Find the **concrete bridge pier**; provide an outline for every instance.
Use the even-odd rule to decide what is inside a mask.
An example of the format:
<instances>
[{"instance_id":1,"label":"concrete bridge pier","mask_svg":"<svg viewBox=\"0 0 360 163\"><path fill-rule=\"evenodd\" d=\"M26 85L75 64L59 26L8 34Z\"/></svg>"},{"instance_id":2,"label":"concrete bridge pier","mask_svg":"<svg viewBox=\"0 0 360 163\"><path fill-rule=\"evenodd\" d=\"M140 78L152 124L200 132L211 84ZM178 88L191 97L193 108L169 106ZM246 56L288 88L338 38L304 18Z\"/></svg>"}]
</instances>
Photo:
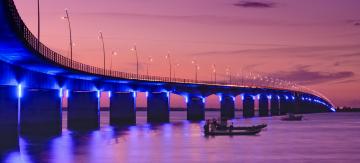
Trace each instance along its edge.
<instances>
[{"instance_id":1,"label":"concrete bridge pier","mask_svg":"<svg viewBox=\"0 0 360 163\"><path fill-rule=\"evenodd\" d=\"M151 92L147 93L147 121L151 123L162 123L169 122L170 118L169 117L169 113L170 109L169 104L169 92Z\"/></svg>"},{"instance_id":2,"label":"concrete bridge pier","mask_svg":"<svg viewBox=\"0 0 360 163\"><path fill-rule=\"evenodd\" d=\"M187 98L186 103L187 101L187 120L193 121L197 121L204 120L205 118L205 102L203 97L200 97L191 95L187 97L185 98Z\"/></svg>"},{"instance_id":3,"label":"concrete bridge pier","mask_svg":"<svg viewBox=\"0 0 360 163\"><path fill-rule=\"evenodd\" d=\"M231 119L235 117L235 97L230 95L229 95L224 94L220 95L220 105L221 117L222 117L226 118Z\"/></svg>"},{"instance_id":4,"label":"concrete bridge pier","mask_svg":"<svg viewBox=\"0 0 360 163\"><path fill-rule=\"evenodd\" d=\"M21 108L20 115L20 133L23 135L33 135L48 136L57 135L61 134L62 128L62 111L61 113L62 105L62 100L60 90L50 89L26 89L26 88L22 90L22 95L20 104Z\"/></svg>"},{"instance_id":5,"label":"concrete bridge pier","mask_svg":"<svg viewBox=\"0 0 360 163\"><path fill-rule=\"evenodd\" d=\"M68 94L68 128L71 130L89 130L98 129L99 127L99 106L100 92L98 91L70 91Z\"/></svg>"},{"instance_id":6,"label":"concrete bridge pier","mask_svg":"<svg viewBox=\"0 0 360 163\"><path fill-rule=\"evenodd\" d=\"M271 106L270 104L270 108L271 116L276 116L280 115L280 103L279 105L280 100L279 96L272 96L270 100Z\"/></svg>"},{"instance_id":7,"label":"concrete bridge pier","mask_svg":"<svg viewBox=\"0 0 360 163\"><path fill-rule=\"evenodd\" d=\"M255 115L255 109L254 109L255 107L254 98L253 96L248 94L244 94L243 97L243 117L247 118L254 117Z\"/></svg>"},{"instance_id":8,"label":"concrete bridge pier","mask_svg":"<svg viewBox=\"0 0 360 163\"><path fill-rule=\"evenodd\" d=\"M288 113L289 111L289 100L287 96L281 96L280 99L280 115L284 115Z\"/></svg>"},{"instance_id":9,"label":"concrete bridge pier","mask_svg":"<svg viewBox=\"0 0 360 163\"><path fill-rule=\"evenodd\" d=\"M268 96L264 94L260 94L262 95L259 95L259 116L263 116L261 117L267 116L269 115L269 111L268 106L269 108Z\"/></svg>"},{"instance_id":10,"label":"concrete bridge pier","mask_svg":"<svg viewBox=\"0 0 360 163\"><path fill-rule=\"evenodd\" d=\"M17 145L18 145L18 107L19 103L18 92L18 87L16 86L0 86L0 129L1 133L0 146L5 147L11 147Z\"/></svg>"},{"instance_id":11,"label":"concrete bridge pier","mask_svg":"<svg viewBox=\"0 0 360 163\"><path fill-rule=\"evenodd\" d=\"M116 126L123 125L129 125L136 124L136 99L135 101L136 93L134 92L116 92L110 93L112 92L109 93L110 99L110 125Z\"/></svg>"}]
</instances>

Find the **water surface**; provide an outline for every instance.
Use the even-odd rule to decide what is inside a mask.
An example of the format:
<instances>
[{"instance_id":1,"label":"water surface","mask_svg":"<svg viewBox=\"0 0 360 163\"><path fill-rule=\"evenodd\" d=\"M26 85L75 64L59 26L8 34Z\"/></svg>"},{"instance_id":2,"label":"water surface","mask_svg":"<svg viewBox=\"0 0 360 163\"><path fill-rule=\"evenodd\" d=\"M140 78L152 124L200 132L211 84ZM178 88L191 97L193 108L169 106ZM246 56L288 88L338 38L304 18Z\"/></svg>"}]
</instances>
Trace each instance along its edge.
<instances>
[{"instance_id":1,"label":"water surface","mask_svg":"<svg viewBox=\"0 0 360 163\"><path fill-rule=\"evenodd\" d=\"M21 137L19 148L3 155L3 161L8 162L52 162L56 163L77 162L101 163L105 162L177 162L181 163L188 162L309 162L360 162L360 156L358 152L360 148L360 113L325 113L305 115L305 120L300 122L282 122L279 117L272 117L245 119L240 118L233 120L236 125L246 125L264 123L268 124L267 129L256 136L232 136L206 137L201 133L203 122L191 123L185 120L186 112L171 112L171 123L152 125L146 123L146 112L137 112L137 126L130 126L120 129L116 129L108 125L109 112L101 112L101 126L100 130L84 133L71 132L66 129L66 112L64 112L63 123L63 134L55 138L27 138ZM219 117L220 112L206 112L207 117Z\"/></svg>"}]
</instances>

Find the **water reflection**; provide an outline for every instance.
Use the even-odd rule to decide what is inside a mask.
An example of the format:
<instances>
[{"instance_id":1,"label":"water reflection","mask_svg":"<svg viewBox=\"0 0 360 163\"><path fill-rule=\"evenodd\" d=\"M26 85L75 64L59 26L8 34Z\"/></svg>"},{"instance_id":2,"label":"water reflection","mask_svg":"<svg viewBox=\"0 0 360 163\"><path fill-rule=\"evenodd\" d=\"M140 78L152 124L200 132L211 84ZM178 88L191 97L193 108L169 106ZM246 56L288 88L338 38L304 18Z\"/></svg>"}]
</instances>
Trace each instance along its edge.
<instances>
[{"instance_id":1,"label":"water reflection","mask_svg":"<svg viewBox=\"0 0 360 163\"><path fill-rule=\"evenodd\" d=\"M223 161L225 162L254 161L278 162L280 160L285 160L304 161L313 162L312 158L322 158L322 161L330 161L325 159L329 154L333 154L333 158L340 158L346 162L355 160L360 158L355 151L359 148L360 141L355 139L344 140L339 138L350 137L356 135L360 135L359 127L356 123L360 116L335 116L328 114L316 114L312 115L307 115L308 121L289 123L280 121L278 117L271 117L248 119L233 119L234 125L248 125L256 123L269 123L268 130L261 132L260 136L206 137L201 133L203 122L192 122L181 120L170 123L160 124L155 125L146 123L146 119L142 120L135 126L112 127L104 124L99 130L86 132L81 132L69 131L64 128L61 136L49 138L33 137L20 137L18 143L11 147L5 148L1 148L1 158L0 162L52 162L56 163L79 162L182 162L190 161L193 162L202 162L207 159L209 163ZM338 148L325 148L328 146L335 146ZM102 115L102 119L107 118L107 115ZM288 155L282 155L285 151ZM309 157L312 155L316 155L316 157ZM338 134L339 130L343 131Z\"/></svg>"}]
</instances>

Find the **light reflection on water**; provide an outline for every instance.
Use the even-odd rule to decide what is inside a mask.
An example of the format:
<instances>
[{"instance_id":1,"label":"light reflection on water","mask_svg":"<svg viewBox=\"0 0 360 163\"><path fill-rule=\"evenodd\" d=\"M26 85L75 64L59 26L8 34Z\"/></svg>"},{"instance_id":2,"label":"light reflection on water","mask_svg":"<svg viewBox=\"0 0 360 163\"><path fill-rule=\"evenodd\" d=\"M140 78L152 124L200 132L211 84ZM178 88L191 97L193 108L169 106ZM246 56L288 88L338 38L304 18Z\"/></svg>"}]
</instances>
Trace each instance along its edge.
<instances>
[{"instance_id":1,"label":"light reflection on water","mask_svg":"<svg viewBox=\"0 0 360 163\"><path fill-rule=\"evenodd\" d=\"M183 120L187 112L174 112L171 116L172 123L153 125L146 123L146 112L138 112L137 121L139 125L120 128L114 128L108 125L109 112L101 112L101 129L97 131L82 133L68 131L65 124L62 136L54 138L20 138L20 148L3 156L5 162L52 162L56 163L77 162L187 162L237 162L241 161L250 162L277 162L281 161L292 162L360 162L360 156L357 152L360 148L360 128L359 123L360 113L326 113L305 115L305 120L300 122L286 122L280 121L280 117L272 117L245 119L235 119L233 123L244 125L267 123L269 127L258 136L210 137L204 137L201 131L204 122L192 123ZM219 112L207 112L207 117L217 117ZM66 125L66 117L63 121Z\"/></svg>"}]
</instances>

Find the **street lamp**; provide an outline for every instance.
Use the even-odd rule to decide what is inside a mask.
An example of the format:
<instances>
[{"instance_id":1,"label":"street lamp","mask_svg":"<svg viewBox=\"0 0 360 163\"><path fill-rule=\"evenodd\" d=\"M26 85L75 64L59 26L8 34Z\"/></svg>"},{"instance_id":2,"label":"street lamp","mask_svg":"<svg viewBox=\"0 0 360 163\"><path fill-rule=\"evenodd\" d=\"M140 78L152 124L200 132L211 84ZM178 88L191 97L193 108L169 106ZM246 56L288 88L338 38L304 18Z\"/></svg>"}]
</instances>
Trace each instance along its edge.
<instances>
[{"instance_id":1,"label":"street lamp","mask_svg":"<svg viewBox=\"0 0 360 163\"><path fill-rule=\"evenodd\" d=\"M174 70L174 74L173 75L175 79L176 77L176 67L177 69L180 65L178 62L177 64L175 64Z\"/></svg>"},{"instance_id":2,"label":"street lamp","mask_svg":"<svg viewBox=\"0 0 360 163\"><path fill-rule=\"evenodd\" d=\"M113 59L114 56L117 56L117 52L115 51L113 51L110 59L110 74L112 74L112 71Z\"/></svg>"},{"instance_id":3,"label":"street lamp","mask_svg":"<svg viewBox=\"0 0 360 163\"><path fill-rule=\"evenodd\" d=\"M65 9L65 12L66 16L62 17L62 19L67 20L68 24L69 32L69 38L70 52L71 66L72 68L73 56L73 46L72 35L71 24L70 17L68 11L68 9Z\"/></svg>"},{"instance_id":4,"label":"street lamp","mask_svg":"<svg viewBox=\"0 0 360 163\"><path fill-rule=\"evenodd\" d=\"M147 67L147 76L149 76L149 66L152 61L153 63L153 59L150 55L148 58Z\"/></svg>"},{"instance_id":5,"label":"street lamp","mask_svg":"<svg viewBox=\"0 0 360 163\"><path fill-rule=\"evenodd\" d=\"M214 83L216 83L216 75L217 77L216 72L216 65L214 63L212 66L213 71L212 72L214 75Z\"/></svg>"},{"instance_id":6,"label":"street lamp","mask_svg":"<svg viewBox=\"0 0 360 163\"><path fill-rule=\"evenodd\" d=\"M134 51L136 58L136 76L138 80L139 77L139 62L137 48L135 44L134 47L129 50Z\"/></svg>"},{"instance_id":7,"label":"street lamp","mask_svg":"<svg viewBox=\"0 0 360 163\"><path fill-rule=\"evenodd\" d=\"M37 44L38 42L37 49L39 52L40 48L40 0L37 0L37 7L38 21L38 41Z\"/></svg>"},{"instance_id":8,"label":"street lamp","mask_svg":"<svg viewBox=\"0 0 360 163\"><path fill-rule=\"evenodd\" d=\"M106 56L105 47L103 35L101 31L99 33L99 39L101 40L102 44L103 58L104 73L105 76L106 70Z\"/></svg>"},{"instance_id":9,"label":"street lamp","mask_svg":"<svg viewBox=\"0 0 360 163\"><path fill-rule=\"evenodd\" d=\"M169 78L171 82L172 72L171 74L172 70L172 67L170 55L170 52L168 52L168 54L164 57L168 60L169 66Z\"/></svg>"},{"instance_id":10,"label":"street lamp","mask_svg":"<svg viewBox=\"0 0 360 163\"><path fill-rule=\"evenodd\" d=\"M198 77L198 70L200 69L199 65L198 65L196 60L192 60L192 63L195 67L195 82L197 82L197 77L198 79L197 75Z\"/></svg>"},{"instance_id":11,"label":"street lamp","mask_svg":"<svg viewBox=\"0 0 360 163\"><path fill-rule=\"evenodd\" d=\"M229 75L229 84L231 84L231 70L229 66L227 66L226 69L226 74Z\"/></svg>"}]
</instances>

